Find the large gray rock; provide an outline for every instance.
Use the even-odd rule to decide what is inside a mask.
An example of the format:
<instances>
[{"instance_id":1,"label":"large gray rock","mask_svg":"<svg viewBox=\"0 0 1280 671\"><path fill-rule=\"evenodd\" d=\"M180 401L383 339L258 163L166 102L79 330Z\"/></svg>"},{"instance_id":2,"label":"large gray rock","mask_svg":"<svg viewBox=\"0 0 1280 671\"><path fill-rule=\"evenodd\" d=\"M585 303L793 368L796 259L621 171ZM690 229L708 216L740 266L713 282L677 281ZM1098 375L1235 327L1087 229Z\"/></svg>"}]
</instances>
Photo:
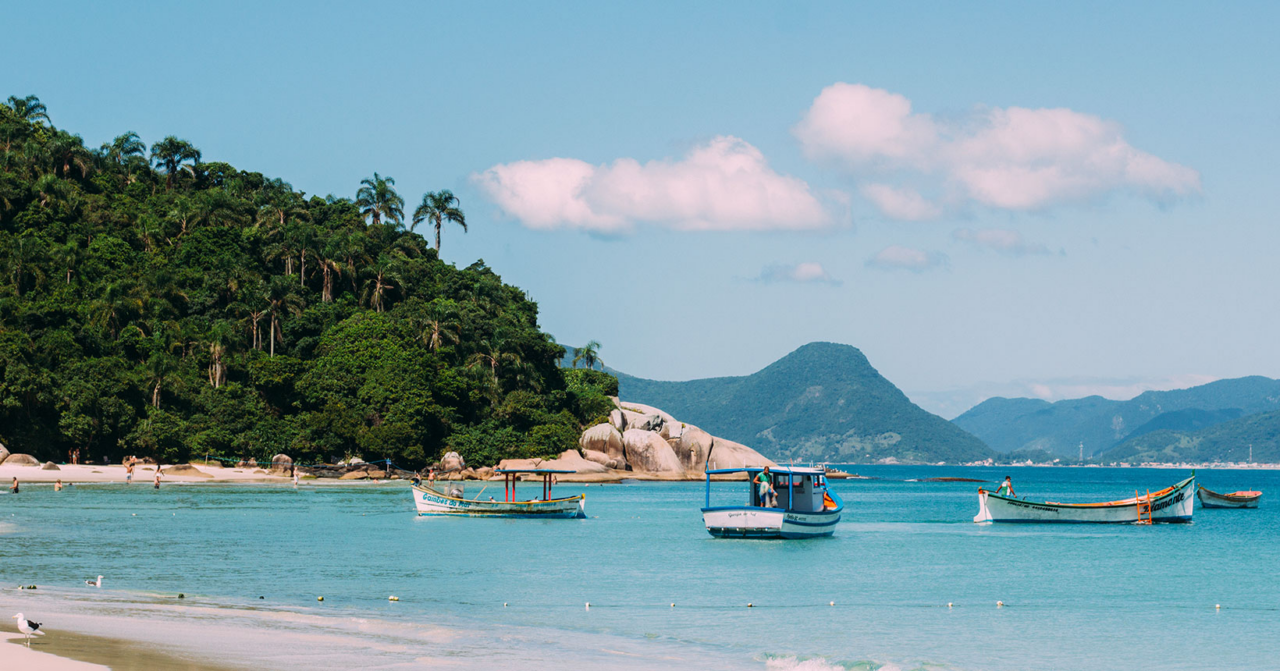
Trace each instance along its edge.
<instances>
[{"instance_id":1,"label":"large gray rock","mask_svg":"<svg viewBox=\"0 0 1280 671\"><path fill-rule=\"evenodd\" d=\"M632 430L657 431L662 427L664 420L662 416L657 414L647 414L634 412L623 408L622 412L625 430Z\"/></svg>"},{"instance_id":2,"label":"large gray rock","mask_svg":"<svg viewBox=\"0 0 1280 671\"><path fill-rule=\"evenodd\" d=\"M576 450L566 450L556 459L542 462L541 468L557 470L569 470L579 473L603 473L608 471L607 467L601 464L587 460Z\"/></svg>"},{"instance_id":3,"label":"large gray rock","mask_svg":"<svg viewBox=\"0 0 1280 671\"><path fill-rule=\"evenodd\" d=\"M441 461L441 469L445 472L452 472L465 470L466 466L464 459L456 452L451 452L444 455Z\"/></svg>"},{"instance_id":4,"label":"large gray rock","mask_svg":"<svg viewBox=\"0 0 1280 671\"><path fill-rule=\"evenodd\" d=\"M677 473L683 470L681 462L669 444L657 432L637 429L630 429L623 433L623 439L626 461L634 471L661 473Z\"/></svg>"},{"instance_id":5,"label":"large gray rock","mask_svg":"<svg viewBox=\"0 0 1280 671\"><path fill-rule=\"evenodd\" d=\"M58 466L52 462L46 462L41 468L42 470L46 470L57 471L62 469Z\"/></svg>"},{"instance_id":6,"label":"large gray rock","mask_svg":"<svg viewBox=\"0 0 1280 671\"><path fill-rule=\"evenodd\" d=\"M612 424L597 424L585 430L580 438L579 445L582 450L602 452L611 458L625 461L625 454L622 439L622 434Z\"/></svg>"},{"instance_id":7,"label":"large gray rock","mask_svg":"<svg viewBox=\"0 0 1280 671\"><path fill-rule=\"evenodd\" d=\"M625 470L627 466L624 458L615 458L603 452L588 449L583 451L583 457L587 460L597 463L610 469Z\"/></svg>"},{"instance_id":8,"label":"large gray rock","mask_svg":"<svg viewBox=\"0 0 1280 671\"><path fill-rule=\"evenodd\" d=\"M670 414L658 408L648 405L629 402L625 402L620 404L624 409L646 415L656 415L662 418L663 423L668 424L679 424L679 422Z\"/></svg>"},{"instance_id":9,"label":"large gray rock","mask_svg":"<svg viewBox=\"0 0 1280 671\"><path fill-rule=\"evenodd\" d=\"M30 455L26 454L11 454L5 459L4 464L6 465L29 466L39 466L42 464L37 459Z\"/></svg>"},{"instance_id":10,"label":"large gray rock","mask_svg":"<svg viewBox=\"0 0 1280 671\"><path fill-rule=\"evenodd\" d=\"M732 441L716 437L713 443L707 468L712 469L756 467L767 465L776 468L776 464L751 448Z\"/></svg>"},{"instance_id":11,"label":"large gray rock","mask_svg":"<svg viewBox=\"0 0 1280 671\"><path fill-rule=\"evenodd\" d=\"M625 421L622 414L622 411L618 409L610 410L608 423L610 424L620 431L625 430Z\"/></svg>"},{"instance_id":12,"label":"large gray rock","mask_svg":"<svg viewBox=\"0 0 1280 671\"><path fill-rule=\"evenodd\" d=\"M293 462L291 458L284 454L277 454L272 459L271 470L272 474L281 475L287 475L292 471Z\"/></svg>"},{"instance_id":13,"label":"large gray rock","mask_svg":"<svg viewBox=\"0 0 1280 671\"><path fill-rule=\"evenodd\" d=\"M706 469L708 456L710 455L715 438L705 431L695 426L687 425L678 441L676 452L686 470L695 471L702 471Z\"/></svg>"},{"instance_id":14,"label":"large gray rock","mask_svg":"<svg viewBox=\"0 0 1280 671\"><path fill-rule=\"evenodd\" d=\"M203 472L191 464L178 464L162 469L162 473L166 476L176 476L193 477L205 479L214 477Z\"/></svg>"},{"instance_id":15,"label":"large gray rock","mask_svg":"<svg viewBox=\"0 0 1280 671\"><path fill-rule=\"evenodd\" d=\"M0 464L2 464L10 454L3 444L0 444Z\"/></svg>"}]
</instances>

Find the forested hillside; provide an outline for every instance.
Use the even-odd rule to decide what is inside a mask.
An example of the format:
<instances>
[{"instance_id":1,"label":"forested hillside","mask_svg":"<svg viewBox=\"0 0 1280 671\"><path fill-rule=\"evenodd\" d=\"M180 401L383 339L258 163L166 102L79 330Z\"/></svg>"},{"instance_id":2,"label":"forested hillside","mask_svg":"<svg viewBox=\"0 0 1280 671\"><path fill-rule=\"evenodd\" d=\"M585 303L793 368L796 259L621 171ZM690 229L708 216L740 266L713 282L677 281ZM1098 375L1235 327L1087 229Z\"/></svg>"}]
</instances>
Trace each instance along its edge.
<instances>
[{"instance_id":1,"label":"forested hillside","mask_svg":"<svg viewBox=\"0 0 1280 671\"><path fill-rule=\"evenodd\" d=\"M352 187L356 198L307 196L283 180L205 160L198 148L171 135L148 146L130 132L96 149L53 125L41 102L30 96L0 105L0 373L0 441L11 450L62 462L74 448L88 461L134 454L174 462L204 455L265 458L282 451L303 462L357 455L417 466L452 447L476 463L491 463L500 457L546 455L574 446L582 424L599 420L611 406L604 393L616 393L616 382L605 373L559 369L563 349L537 327L537 305L480 262L462 270L438 260L441 234L461 234L467 223L456 199L447 191L426 194L410 218L391 178L375 175ZM434 246L412 229L420 222L434 235Z\"/></svg>"}]
</instances>

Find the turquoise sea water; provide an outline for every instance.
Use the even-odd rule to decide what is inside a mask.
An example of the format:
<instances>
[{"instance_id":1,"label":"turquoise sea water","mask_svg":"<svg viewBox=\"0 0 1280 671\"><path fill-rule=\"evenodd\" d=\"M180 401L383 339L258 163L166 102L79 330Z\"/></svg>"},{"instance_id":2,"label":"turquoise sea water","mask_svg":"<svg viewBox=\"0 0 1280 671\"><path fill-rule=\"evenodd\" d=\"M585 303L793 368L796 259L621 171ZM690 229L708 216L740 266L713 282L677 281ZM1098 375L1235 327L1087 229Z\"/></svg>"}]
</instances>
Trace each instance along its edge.
<instances>
[{"instance_id":1,"label":"turquoise sea water","mask_svg":"<svg viewBox=\"0 0 1280 671\"><path fill-rule=\"evenodd\" d=\"M489 520L416 517L406 487L167 485L158 492L144 486L82 485L60 493L33 484L0 502L0 607L43 609L105 632L107 616L168 619L166 640L183 647L182 618L256 617L258 638L224 650L229 660L275 667L343 668L351 664L318 635L352 628L383 643L367 653L390 669L441 660L471 668L566 668L603 667L750 668L1133 669L1280 668L1280 471L1201 470L1197 481L1220 492L1254 488L1266 491L1260 510L1196 510L1194 524L1150 526L974 525L977 484L909 482L938 475L996 480L1010 474L1020 495L1059 501L1109 500L1171 485L1187 473L1147 469L856 467L857 472L880 479L834 482L847 507L834 538L799 541L713 540L700 525L701 483L640 483L604 486L561 485L556 493L587 492L587 520ZM737 499L745 483L716 484L720 500ZM261 637L275 628L290 637L274 648ZM83 587L83 578L107 575L104 591ZM39 583L39 596L13 590L19 584Z\"/></svg>"}]
</instances>

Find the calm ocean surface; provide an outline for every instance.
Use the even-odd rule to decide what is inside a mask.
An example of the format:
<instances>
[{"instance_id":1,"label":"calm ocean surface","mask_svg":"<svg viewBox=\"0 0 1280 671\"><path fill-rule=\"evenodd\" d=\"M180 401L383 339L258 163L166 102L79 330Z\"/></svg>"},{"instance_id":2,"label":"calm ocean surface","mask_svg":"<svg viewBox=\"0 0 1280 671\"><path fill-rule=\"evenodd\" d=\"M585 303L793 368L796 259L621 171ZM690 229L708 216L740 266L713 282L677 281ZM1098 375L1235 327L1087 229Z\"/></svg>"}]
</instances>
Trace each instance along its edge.
<instances>
[{"instance_id":1,"label":"calm ocean surface","mask_svg":"<svg viewBox=\"0 0 1280 671\"><path fill-rule=\"evenodd\" d=\"M938 475L996 480L1010 474L1020 496L1063 501L1105 501L1167 486L1187 475L1182 471L1142 469L859 467L849 469L878 479L834 482L847 507L834 538L803 541L713 540L701 526L702 484L643 483L603 486L561 485L558 494L586 492L588 520L493 520L417 518L406 487L167 485L158 492L144 486L82 485L60 493L31 484L18 497L0 494L0 606L52 612L93 632L111 617L154 618L156 631L176 632L184 620L246 624L256 631L234 646L235 632L210 629L203 644L237 662L341 668L353 663L320 635L351 630L377 648L359 653L389 669L440 661L476 668L718 668L1165 669L1277 669L1280 661L1280 471L1200 470L1197 482L1221 492L1255 488L1265 492L1260 510L1201 510L1192 525L1122 526L974 525L977 484L908 482ZM268 653L272 632L303 642L315 631L309 652ZM715 484L716 500L739 500L747 485ZM103 591L83 587L83 578L107 575ZM40 585L40 594L16 592L19 583Z\"/></svg>"}]
</instances>

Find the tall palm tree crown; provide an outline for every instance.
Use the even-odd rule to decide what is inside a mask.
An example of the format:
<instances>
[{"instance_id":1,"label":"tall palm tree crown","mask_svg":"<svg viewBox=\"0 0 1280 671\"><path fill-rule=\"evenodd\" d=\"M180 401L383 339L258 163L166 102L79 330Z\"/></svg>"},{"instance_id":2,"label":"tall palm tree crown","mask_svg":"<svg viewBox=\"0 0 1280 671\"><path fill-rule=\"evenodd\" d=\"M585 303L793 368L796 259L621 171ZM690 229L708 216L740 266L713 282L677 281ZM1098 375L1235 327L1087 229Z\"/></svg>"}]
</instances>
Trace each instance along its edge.
<instances>
[{"instance_id":1,"label":"tall palm tree crown","mask_svg":"<svg viewBox=\"0 0 1280 671\"><path fill-rule=\"evenodd\" d=\"M597 363L603 363L599 360L598 351L601 346L599 342L592 340L580 348L575 348L572 364L575 369L579 363L583 363L587 369L594 369Z\"/></svg>"},{"instance_id":2,"label":"tall palm tree crown","mask_svg":"<svg viewBox=\"0 0 1280 671\"><path fill-rule=\"evenodd\" d=\"M459 208L460 200L449 190L444 190L437 192L429 192L423 195L421 204L415 209L411 230L415 229L417 225L423 221L431 221L435 231L435 248L438 253L441 246L441 231L444 222L451 222L459 224L465 232L467 228L464 212Z\"/></svg>"},{"instance_id":3,"label":"tall palm tree crown","mask_svg":"<svg viewBox=\"0 0 1280 671\"><path fill-rule=\"evenodd\" d=\"M18 118L30 122L34 122L42 120L46 122L50 122L46 106L34 95L29 95L23 98L18 98L15 96L10 96L7 101L8 106Z\"/></svg>"},{"instance_id":4,"label":"tall palm tree crown","mask_svg":"<svg viewBox=\"0 0 1280 671\"><path fill-rule=\"evenodd\" d=\"M381 224L384 218L389 222L399 223L403 220L404 214L403 210L404 200L394 189L395 180L391 177L383 177L375 172L372 178L366 178L361 181L361 188L357 191L356 204L360 209L361 215L371 218L373 224Z\"/></svg>"},{"instance_id":5,"label":"tall palm tree crown","mask_svg":"<svg viewBox=\"0 0 1280 671\"><path fill-rule=\"evenodd\" d=\"M201 152L190 143L172 136L167 137L151 146L151 158L154 165L163 170L167 176L167 184L171 186L174 175L184 170L195 176L195 166L198 166L201 158Z\"/></svg>"}]
</instances>

